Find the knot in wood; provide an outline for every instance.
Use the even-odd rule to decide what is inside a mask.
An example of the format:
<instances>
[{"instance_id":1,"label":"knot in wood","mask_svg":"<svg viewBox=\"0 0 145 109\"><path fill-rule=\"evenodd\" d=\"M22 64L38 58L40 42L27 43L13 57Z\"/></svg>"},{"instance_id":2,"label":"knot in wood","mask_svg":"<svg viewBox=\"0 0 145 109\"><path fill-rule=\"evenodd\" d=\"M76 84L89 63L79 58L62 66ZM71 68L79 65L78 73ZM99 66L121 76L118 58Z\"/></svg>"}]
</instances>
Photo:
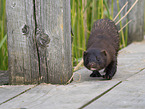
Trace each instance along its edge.
<instances>
[{"instance_id":1,"label":"knot in wood","mask_svg":"<svg viewBox=\"0 0 145 109\"><path fill-rule=\"evenodd\" d=\"M48 47L48 45L50 41L50 40L49 36L45 33L43 32L45 31L39 30L37 28L36 37L37 43L39 47L43 48Z\"/></svg>"},{"instance_id":2,"label":"knot in wood","mask_svg":"<svg viewBox=\"0 0 145 109\"><path fill-rule=\"evenodd\" d=\"M26 23L22 29L22 34L25 35L29 33L29 26L27 26Z\"/></svg>"}]
</instances>

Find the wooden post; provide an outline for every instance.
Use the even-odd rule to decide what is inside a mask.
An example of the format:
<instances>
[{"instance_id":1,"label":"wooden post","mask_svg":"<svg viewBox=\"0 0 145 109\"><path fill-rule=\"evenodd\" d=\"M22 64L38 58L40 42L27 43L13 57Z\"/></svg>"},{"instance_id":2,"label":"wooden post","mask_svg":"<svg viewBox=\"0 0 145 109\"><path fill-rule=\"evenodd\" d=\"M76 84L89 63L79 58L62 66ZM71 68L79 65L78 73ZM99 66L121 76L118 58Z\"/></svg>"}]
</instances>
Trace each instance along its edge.
<instances>
[{"instance_id":1,"label":"wooden post","mask_svg":"<svg viewBox=\"0 0 145 109\"><path fill-rule=\"evenodd\" d=\"M142 41L144 38L144 0L139 0L135 7L134 7L130 13L129 12L128 19L130 20L132 19L133 20L132 23L129 24L129 31L128 35L129 33L128 38L128 44L134 41ZM129 0L129 7L136 1L134 0Z\"/></svg>"},{"instance_id":2,"label":"wooden post","mask_svg":"<svg viewBox=\"0 0 145 109\"><path fill-rule=\"evenodd\" d=\"M71 32L70 21L70 0L56 0L58 1L52 0L17 0L13 1L11 0L7 0L6 5L7 17L8 39L9 68L10 78L10 84L26 84L43 83L41 82L50 83L65 84L69 80L72 75L71 54L71 35L70 30Z\"/></svg>"},{"instance_id":3,"label":"wooden post","mask_svg":"<svg viewBox=\"0 0 145 109\"><path fill-rule=\"evenodd\" d=\"M129 24L128 35L128 44L129 44L134 41L140 41L144 39L144 0L139 0L137 4L136 4L132 10L128 15L127 17L122 20L122 25L125 25L126 23L127 18L129 22L130 19L131 20L133 21ZM132 5L136 0L119 0L119 6L121 10L121 6L122 8L124 4L128 1L128 4L123 11L122 10L121 17L122 17ZM114 0L114 12L113 16L117 16L116 15L118 12L117 6L117 2L116 1L118 0ZM118 29L120 29L120 25L118 23L117 27L118 25Z\"/></svg>"},{"instance_id":4,"label":"wooden post","mask_svg":"<svg viewBox=\"0 0 145 109\"><path fill-rule=\"evenodd\" d=\"M117 4L117 0L114 0L113 3L113 9L114 7L113 12L113 18L116 16L119 11L118 8ZM128 0L119 0L119 8L121 9ZM123 17L127 11L128 9L128 4L122 11L120 14L121 17ZM122 25L125 25L126 23L127 17L125 17L122 21ZM116 23L119 19L119 15L115 21ZM117 25L118 29L120 29L120 24ZM109 1L111 2L111 0ZM110 3L110 4L111 4L112 3Z\"/></svg>"}]
</instances>

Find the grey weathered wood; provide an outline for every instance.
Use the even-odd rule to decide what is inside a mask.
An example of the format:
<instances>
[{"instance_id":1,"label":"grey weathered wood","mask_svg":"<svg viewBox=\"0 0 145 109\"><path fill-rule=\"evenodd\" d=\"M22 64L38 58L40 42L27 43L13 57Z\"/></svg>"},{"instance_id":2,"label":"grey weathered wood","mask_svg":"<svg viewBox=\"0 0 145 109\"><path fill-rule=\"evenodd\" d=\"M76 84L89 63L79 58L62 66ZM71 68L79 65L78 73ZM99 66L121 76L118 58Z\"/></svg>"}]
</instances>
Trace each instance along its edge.
<instances>
[{"instance_id":1,"label":"grey weathered wood","mask_svg":"<svg viewBox=\"0 0 145 109\"><path fill-rule=\"evenodd\" d=\"M118 82L116 81L110 81L109 83L106 81L86 81L82 83L71 84L67 85L51 85L47 84L43 85L40 85L30 90L14 99L1 105L0 106L1 109L7 109L12 108L17 109L21 108L32 109L78 109L84 104L88 102L95 97L99 95L103 92L107 90L111 87L115 85Z\"/></svg>"},{"instance_id":2,"label":"grey weathered wood","mask_svg":"<svg viewBox=\"0 0 145 109\"><path fill-rule=\"evenodd\" d=\"M115 17L120 10L118 10L117 1L118 0L114 0L113 3L114 7L112 8L114 8L113 13L113 19ZM121 9L128 0L119 0L119 9ZM122 11L120 14L120 17L123 17L127 11L128 9L128 4ZM123 26L124 25L126 24L127 17L126 17L121 21ZM115 21L116 23L119 19L119 15ZM120 24L117 25L118 29L120 29ZM110 1L111 1L112 0L110 0Z\"/></svg>"},{"instance_id":3,"label":"grey weathered wood","mask_svg":"<svg viewBox=\"0 0 145 109\"><path fill-rule=\"evenodd\" d=\"M26 86L22 85L14 85L16 86L10 85L2 85L4 86L0 86L0 105L6 101L10 99L15 97L16 96L17 96L23 92L24 92L34 87L34 85L24 85Z\"/></svg>"},{"instance_id":4,"label":"grey weathered wood","mask_svg":"<svg viewBox=\"0 0 145 109\"><path fill-rule=\"evenodd\" d=\"M68 81L72 74L71 59L71 42L70 29L71 31L70 22L70 0L56 0L58 1L52 0L36 0L35 2L36 14L36 18L37 28L44 31L49 37L50 39L50 43L49 43L47 48L43 48L39 46L40 65L40 69L42 81L50 83L65 83Z\"/></svg>"},{"instance_id":5,"label":"grey weathered wood","mask_svg":"<svg viewBox=\"0 0 145 109\"><path fill-rule=\"evenodd\" d=\"M126 23L127 18L129 22L129 20L131 20L133 21L129 24L128 35L128 44L129 44L134 41L142 41L144 37L143 38L144 34L144 0L139 0L137 4L136 4L132 10L122 21L122 25L125 25ZM133 4L136 0L119 0L119 6L121 10L121 6L122 8L124 4L128 1L128 5L125 8L121 13L121 18ZM118 12L117 5L117 0L114 0L114 11L113 15L114 17L116 16ZM118 23L117 27L118 25L118 29L120 29L120 25ZM118 16L118 19L116 21L120 18Z\"/></svg>"},{"instance_id":6,"label":"grey weathered wood","mask_svg":"<svg viewBox=\"0 0 145 109\"><path fill-rule=\"evenodd\" d=\"M0 85L7 84L9 84L9 73L6 71L0 71Z\"/></svg>"},{"instance_id":7,"label":"grey weathered wood","mask_svg":"<svg viewBox=\"0 0 145 109\"><path fill-rule=\"evenodd\" d=\"M8 67L11 78L10 76L10 83L13 84L25 84L38 83L39 73L39 69L37 52L35 34L35 24L34 17L33 0L14 0L16 1L7 0L6 3L7 20L8 36ZM25 32L25 35L22 31L22 29L28 31L30 32ZM27 24L28 28L23 27Z\"/></svg>"},{"instance_id":8,"label":"grey weathered wood","mask_svg":"<svg viewBox=\"0 0 145 109\"><path fill-rule=\"evenodd\" d=\"M71 36L70 29L71 31L70 22L70 0L56 0L58 1L52 0L24 0L18 1L20 0L11 1L7 0L6 6L7 8L8 41L9 59L9 71L11 75L10 80L10 84L28 84L44 82L49 83L56 83L63 84L67 82L70 78L72 74L71 57Z\"/></svg>"},{"instance_id":9,"label":"grey weathered wood","mask_svg":"<svg viewBox=\"0 0 145 109\"><path fill-rule=\"evenodd\" d=\"M132 19L133 20L132 23L129 24L128 40L128 43L130 43L134 41L140 41L144 39L144 0L139 0L137 4L136 5L129 14L128 17L128 19ZM129 0L129 7L133 4L135 0Z\"/></svg>"},{"instance_id":10,"label":"grey weathered wood","mask_svg":"<svg viewBox=\"0 0 145 109\"><path fill-rule=\"evenodd\" d=\"M145 87L144 89L145 85L144 83L145 79L144 81L145 75L145 70L143 70L143 71L129 78L118 86L113 89L113 90L108 93L107 93L99 99L95 101L89 105L85 108L83 109L96 109L96 107L100 109L107 109L105 108L110 109L143 109L145 106Z\"/></svg>"}]
</instances>

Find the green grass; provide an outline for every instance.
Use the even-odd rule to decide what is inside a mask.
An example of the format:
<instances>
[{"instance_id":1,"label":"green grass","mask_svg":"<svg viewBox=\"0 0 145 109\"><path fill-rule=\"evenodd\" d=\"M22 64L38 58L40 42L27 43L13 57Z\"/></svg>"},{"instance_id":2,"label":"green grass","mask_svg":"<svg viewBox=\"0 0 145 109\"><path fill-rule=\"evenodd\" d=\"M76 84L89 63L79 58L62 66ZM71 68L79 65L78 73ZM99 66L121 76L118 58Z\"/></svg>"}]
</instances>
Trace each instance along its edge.
<instances>
[{"instance_id":1,"label":"green grass","mask_svg":"<svg viewBox=\"0 0 145 109\"><path fill-rule=\"evenodd\" d=\"M120 42L120 47L123 48L127 46L127 40L126 42L127 38L125 41L125 36L123 31L121 31L120 34L121 37L119 38L121 39ZM117 0L117 3L118 13L120 9L119 4L119 0ZM122 22L118 23L120 24L120 28L124 27L122 26ZM119 15L119 19L121 19L121 15Z\"/></svg>"},{"instance_id":2,"label":"green grass","mask_svg":"<svg viewBox=\"0 0 145 109\"><path fill-rule=\"evenodd\" d=\"M87 40L88 40L90 34L91 28L93 24L97 19L101 19L105 17L107 17L111 18L109 11L108 5L107 4L107 0L71 0L71 20L72 30L74 34L73 38L72 49L73 64L75 65L79 62L80 58L82 58L83 51L87 50L86 49Z\"/></svg>"},{"instance_id":3,"label":"green grass","mask_svg":"<svg viewBox=\"0 0 145 109\"><path fill-rule=\"evenodd\" d=\"M82 57L83 53L86 49L86 45L90 34L91 28L94 22L98 19L106 18L106 17L112 20L113 20L113 10L114 6L113 1L115 0L112 0L112 3L110 5L110 10L109 12L109 8L107 0L71 0L71 20L72 30L74 34L73 38L72 49L72 56L73 64L74 66L78 64ZM128 33L127 28L124 33L122 30L120 33L120 40L121 38L120 47L122 48L126 46L127 45L127 41ZM120 9L119 4L119 0L117 0L117 2L118 12ZM122 29L122 22L120 22L120 26ZM121 18L121 16L118 17Z\"/></svg>"},{"instance_id":4,"label":"green grass","mask_svg":"<svg viewBox=\"0 0 145 109\"><path fill-rule=\"evenodd\" d=\"M74 66L77 65L80 60L81 60L83 53L86 49L87 42L90 34L91 28L93 24L97 19L101 19L106 17L112 19L113 19L113 0L112 0L112 4L110 6L110 11L109 8L107 0L71 0L71 20L72 30L74 35L72 39L73 39L72 46L72 61ZM6 13L5 6L6 0L0 0L0 70L7 70L8 66L8 58L7 45L6 24ZM121 47L125 47L127 44L127 39L128 31L127 28L123 34L123 30L120 34L121 38L121 42L120 43ZM122 27L122 23L120 23L120 27ZM118 6L118 11L120 8L118 4Z\"/></svg>"},{"instance_id":5,"label":"green grass","mask_svg":"<svg viewBox=\"0 0 145 109\"><path fill-rule=\"evenodd\" d=\"M6 0L0 0L0 70L7 70L8 66L8 57L7 46L7 42L6 27L6 11L5 6Z\"/></svg>"},{"instance_id":6,"label":"green grass","mask_svg":"<svg viewBox=\"0 0 145 109\"><path fill-rule=\"evenodd\" d=\"M145 1L144 3L144 36L145 34Z\"/></svg>"}]
</instances>

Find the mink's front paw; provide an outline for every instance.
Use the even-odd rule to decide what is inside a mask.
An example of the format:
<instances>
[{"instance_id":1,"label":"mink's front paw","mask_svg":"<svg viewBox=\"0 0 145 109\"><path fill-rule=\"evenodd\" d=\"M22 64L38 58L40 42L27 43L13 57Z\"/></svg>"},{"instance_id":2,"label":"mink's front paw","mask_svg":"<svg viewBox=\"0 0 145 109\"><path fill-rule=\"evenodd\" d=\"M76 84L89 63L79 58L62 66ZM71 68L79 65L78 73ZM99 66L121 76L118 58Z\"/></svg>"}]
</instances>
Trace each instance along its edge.
<instances>
[{"instance_id":1,"label":"mink's front paw","mask_svg":"<svg viewBox=\"0 0 145 109\"><path fill-rule=\"evenodd\" d=\"M112 76L108 75L103 75L103 78L109 80L113 79L112 78Z\"/></svg>"},{"instance_id":2,"label":"mink's front paw","mask_svg":"<svg viewBox=\"0 0 145 109\"><path fill-rule=\"evenodd\" d=\"M94 73L92 73L91 72L90 77L96 77L98 76Z\"/></svg>"},{"instance_id":3,"label":"mink's front paw","mask_svg":"<svg viewBox=\"0 0 145 109\"><path fill-rule=\"evenodd\" d=\"M92 71L94 72L90 74L90 77L102 77L102 75L97 71Z\"/></svg>"}]
</instances>

